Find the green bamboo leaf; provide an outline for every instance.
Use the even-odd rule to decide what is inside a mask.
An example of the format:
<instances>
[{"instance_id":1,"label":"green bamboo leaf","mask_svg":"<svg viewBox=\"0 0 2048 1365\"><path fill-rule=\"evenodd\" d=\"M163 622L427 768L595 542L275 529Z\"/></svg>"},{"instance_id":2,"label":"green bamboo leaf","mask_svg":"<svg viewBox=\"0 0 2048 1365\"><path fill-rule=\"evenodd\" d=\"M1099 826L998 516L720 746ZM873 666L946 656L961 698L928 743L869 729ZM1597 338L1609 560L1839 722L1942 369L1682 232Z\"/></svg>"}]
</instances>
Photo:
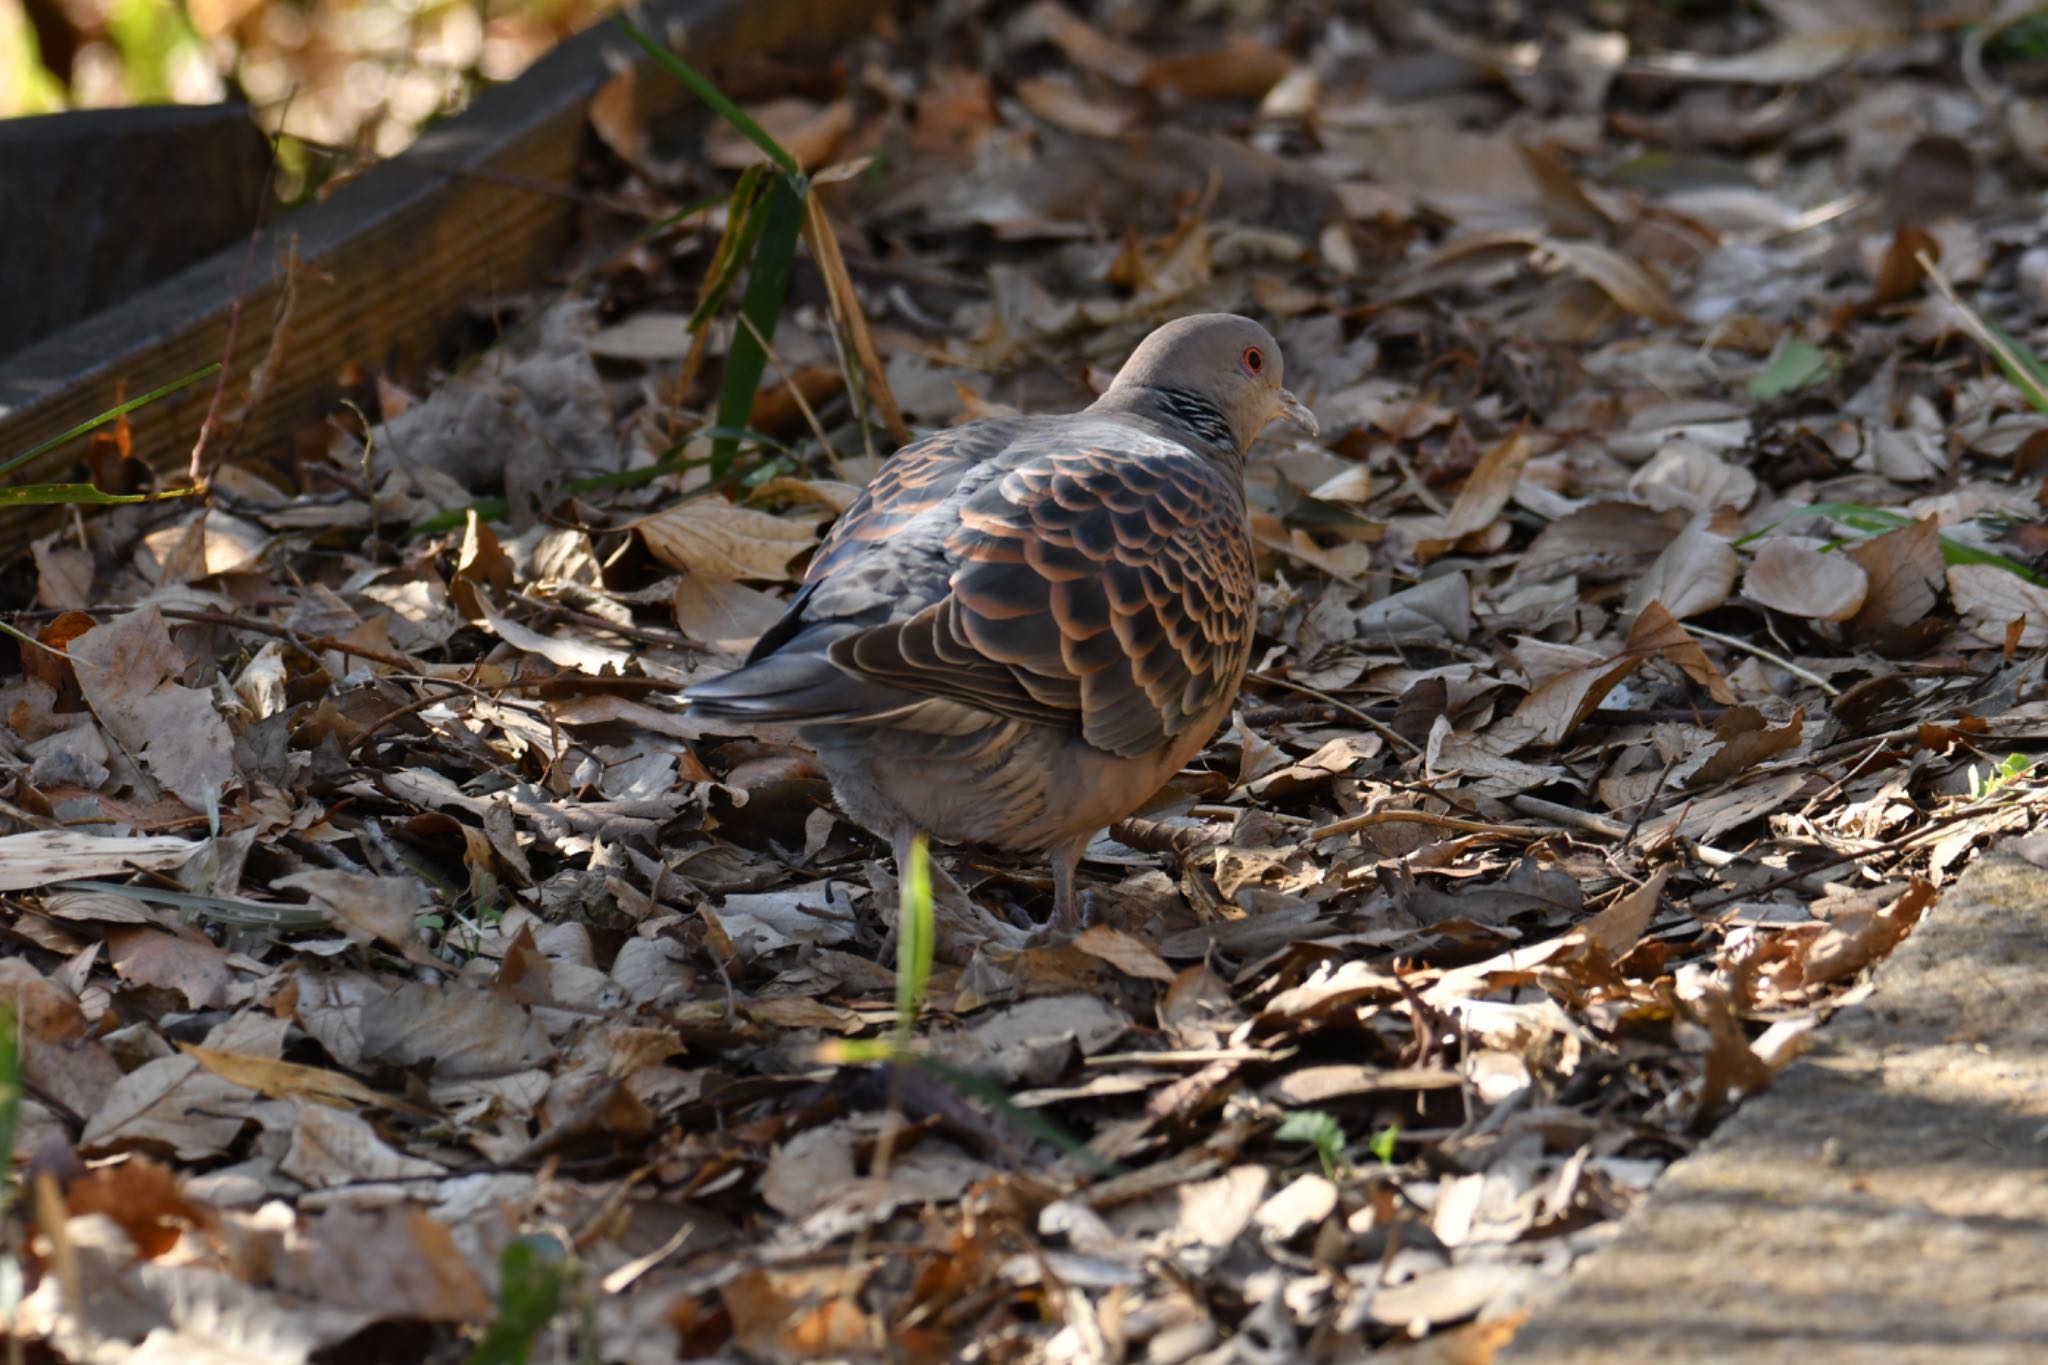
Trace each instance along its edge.
<instances>
[{"instance_id":1,"label":"green bamboo leaf","mask_svg":"<svg viewBox=\"0 0 2048 1365\"><path fill-rule=\"evenodd\" d=\"M753 325L752 332L743 327L734 333L721 382L717 421L722 428L744 428L768 358L764 343L771 342L785 302L804 213L804 191L800 183L789 177L775 177L768 192L760 241L755 251L740 311ZM713 482L724 480L738 451L739 441L726 436L715 441L710 469Z\"/></svg>"},{"instance_id":2,"label":"green bamboo leaf","mask_svg":"<svg viewBox=\"0 0 2048 1365\"><path fill-rule=\"evenodd\" d=\"M802 169L791 154L783 148L749 115L705 77L672 51L623 17L614 16L611 21L676 79L759 148L772 161L790 176L800 175Z\"/></svg>"},{"instance_id":3,"label":"green bamboo leaf","mask_svg":"<svg viewBox=\"0 0 2048 1365\"><path fill-rule=\"evenodd\" d=\"M36 459L40 456L125 415L219 372L222 364L214 362L136 398L128 400L56 436L50 438L0 463L0 475L4 475Z\"/></svg>"}]
</instances>

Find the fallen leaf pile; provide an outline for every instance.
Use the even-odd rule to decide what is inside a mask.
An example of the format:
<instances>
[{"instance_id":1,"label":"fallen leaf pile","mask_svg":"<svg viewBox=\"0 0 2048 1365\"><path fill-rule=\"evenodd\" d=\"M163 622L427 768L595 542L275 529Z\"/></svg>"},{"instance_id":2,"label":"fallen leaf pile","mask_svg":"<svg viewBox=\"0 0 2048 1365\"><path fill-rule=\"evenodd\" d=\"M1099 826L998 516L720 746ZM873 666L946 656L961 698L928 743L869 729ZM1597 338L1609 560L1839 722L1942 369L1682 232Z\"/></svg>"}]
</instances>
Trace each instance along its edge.
<instances>
[{"instance_id":1,"label":"fallen leaf pile","mask_svg":"<svg viewBox=\"0 0 2048 1365\"><path fill-rule=\"evenodd\" d=\"M1565 1267L1862 982L1988 838L2031 823L2044 744L2048 422L1979 347L1982 314L2027 352L2048 332L2048 117L2024 32L1969 5L1513 6L954 3L913 4L825 70L757 62L715 74L817 176L895 401L911 428L1082 405L1149 327L1188 311L1242 310L1270 323L1323 436L1268 435L1248 471L1263 566L1260 637L1240 713L1168 799L1099 840L1083 867L1099 923L1066 945L1027 942L1049 892L1042 865L941 852L934 971L909 1068L845 1066L839 1045L893 1028L896 894L883 848L837 815L818 768L789 734L713 731L675 704L680 686L730 667L778 612L812 545L892 446L869 383L848 392L825 276L802 259L735 479L704 476L730 312L698 338L686 325L727 223L716 208L649 235L645 225L730 183L758 153L709 118L639 129L601 97L591 177L610 188L552 294L489 301L485 346L450 375L380 374L291 451L237 450L202 507L156 503L69 521L8 572L10 620L35 639L0 683L0 893L20 1038L21 1276L1 1279L20 1335L68 1361L251 1360L458 1358L493 1325L510 1336L549 1273L562 1291L541 1359L1344 1360L1398 1347L1482 1360ZM505 515L412 528L497 494Z\"/></svg>"}]
</instances>

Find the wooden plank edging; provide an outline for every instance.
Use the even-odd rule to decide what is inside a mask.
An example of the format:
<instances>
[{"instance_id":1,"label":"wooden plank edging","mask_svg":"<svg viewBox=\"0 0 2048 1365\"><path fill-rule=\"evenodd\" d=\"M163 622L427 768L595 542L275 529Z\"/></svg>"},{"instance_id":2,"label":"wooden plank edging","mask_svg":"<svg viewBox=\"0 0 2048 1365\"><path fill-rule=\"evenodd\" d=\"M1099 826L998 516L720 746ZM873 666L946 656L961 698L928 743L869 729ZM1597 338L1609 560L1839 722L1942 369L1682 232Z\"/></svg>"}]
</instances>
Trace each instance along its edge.
<instances>
[{"instance_id":1,"label":"wooden plank edging","mask_svg":"<svg viewBox=\"0 0 2048 1365\"><path fill-rule=\"evenodd\" d=\"M689 96L611 25L602 23L569 39L512 82L482 90L469 110L425 132L408 154L375 166L325 200L284 216L249 243L236 244L148 291L0 362L0 457L25 449L112 407L122 386L131 397L222 359L238 293L241 311L222 410L232 414L247 402L252 372L275 349L275 369L236 439L241 452L278 440L329 410L348 365L371 367L430 358L468 304L533 284L559 262L576 226L577 200L528 188L533 182L569 187L585 144L588 101L621 69L638 69L638 107L651 115L677 107ZM666 35L698 65L714 65L742 53L825 51L866 29L886 0L650 0L636 14L644 29ZM161 476L183 469L212 397L211 379L151 405L133 417L134 454ZM79 457L75 446L56 451L11 476L21 482L54 478ZM0 552L19 553L31 520L20 513L0 520ZM294 276L291 305L277 337L278 312L289 268ZM295 238L297 265L288 267L286 244Z\"/></svg>"}]
</instances>

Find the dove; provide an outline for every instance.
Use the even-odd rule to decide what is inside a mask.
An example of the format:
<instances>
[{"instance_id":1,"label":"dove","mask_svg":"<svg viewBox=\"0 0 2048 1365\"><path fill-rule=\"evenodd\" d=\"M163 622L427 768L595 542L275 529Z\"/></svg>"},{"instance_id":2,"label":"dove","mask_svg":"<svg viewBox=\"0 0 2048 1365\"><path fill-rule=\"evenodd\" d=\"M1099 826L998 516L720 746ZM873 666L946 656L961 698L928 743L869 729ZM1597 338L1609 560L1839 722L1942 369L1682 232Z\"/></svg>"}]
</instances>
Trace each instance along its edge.
<instances>
[{"instance_id":1,"label":"dove","mask_svg":"<svg viewBox=\"0 0 2048 1365\"><path fill-rule=\"evenodd\" d=\"M886 462L821 543L788 607L736 671L686 689L692 714L714 721L793 723L815 751L846 817L889 842L901 875L915 835L1047 857L1054 887L1051 933L1072 933L1083 924L1075 887L1080 856L1097 833L1140 808L1207 743L1235 704L1256 633L1255 562L1242 476L1249 447L1276 418L1316 435L1315 417L1283 384L1283 355L1264 327L1236 314L1200 314L1165 323L1144 339L1095 403L1074 414L985 417L911 442Z\"/></svg>"}]
</instances>

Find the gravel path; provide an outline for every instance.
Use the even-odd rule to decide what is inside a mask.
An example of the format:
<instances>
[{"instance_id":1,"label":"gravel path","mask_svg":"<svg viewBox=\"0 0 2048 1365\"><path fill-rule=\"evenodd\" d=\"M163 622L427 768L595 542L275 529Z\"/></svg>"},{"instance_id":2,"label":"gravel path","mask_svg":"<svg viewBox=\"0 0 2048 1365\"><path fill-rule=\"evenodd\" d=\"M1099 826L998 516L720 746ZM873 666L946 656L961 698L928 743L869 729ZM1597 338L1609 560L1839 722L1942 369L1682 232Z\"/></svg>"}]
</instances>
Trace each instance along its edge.
<instances>
[{"instance_id":1,"label":"gravel path","mask_svg":"<svg viewBox=\"0 0 2048 1365\"><path fill-rule=\"evenodd\" d=\"M1583 1262L1558 1298L1538 1311L1498 1359L1502 1365L1591 1365L1595 1362L2048 1362L2048 873L2019 855L2025 840L1994 850L1949 890L1881 971L1873 994L1836 1015L1769 1092L1746 1104L1698 1153L1673 1167L1610 1245Z\"/></svg>"}]
</instances>

